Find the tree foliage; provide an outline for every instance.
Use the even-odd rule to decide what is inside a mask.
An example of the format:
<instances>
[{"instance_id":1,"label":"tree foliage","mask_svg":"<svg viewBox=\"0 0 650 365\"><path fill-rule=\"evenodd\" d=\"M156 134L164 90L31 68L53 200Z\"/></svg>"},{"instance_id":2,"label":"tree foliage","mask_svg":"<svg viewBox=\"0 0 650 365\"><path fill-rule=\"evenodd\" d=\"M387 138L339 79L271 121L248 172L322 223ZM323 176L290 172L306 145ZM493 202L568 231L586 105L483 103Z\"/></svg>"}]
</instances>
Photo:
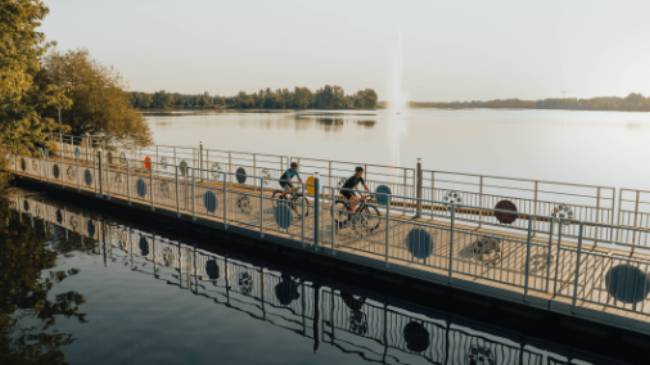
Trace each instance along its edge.
<instances>
[{"instance_id":1,"label":"tree foliage","mask_svg":"<svg viewBox=\"0 0 650 365\"><path fill-rule=\"evenodd\" d=\"M631 111L650 111L650 97L645 97L641 94L637 93L631 93L624 98L618 97L596 97L587 99L581 98L550 98L539 100L501 99L485 101L451 102L411 102L411 107L432 107L456 109L467 108L508 108L531 109L554 109L577 110Z\"/></svg>"},{"instance_id":2,"label":"tree foliage","mask_svg":"<svg viewBox=\"0 0 650 365\"><path fill-rule=\"evenodd\" d=\"M123 139L132 139L146 144L151 142L151 137L149 129L141 114L131 106L129 94L123 90L120 77L114 70L103 66L91 59L87 51L83 50L75 50L64 53L54 52L47 55L44 61L44 69L48 77L54 84L62 86L66 95L71 101L70 106L62 111L62 121L70 126L72 133L78 135L87 134L103 134L110 138Z\"/></svg>"},{"instance_id":3,"label":"tree foliage","mask_svg":"<svg viewBox=\"0 0 650 365\"><path fill-rule=\"evenodd\" d=\"M66 107L69 103L59 87L50 83L42 69L40 60L50 45L45 42L43 33L36 31L48 11L40 0L0 0L0 139L4 146L20 152L32 151L46 143L49 133L66 129L46 115L47 111L58 106Z\"/></svg>"},{"instance_id":4,"label":"tree foliage","mask_svg":"<svg viewBox=\"0 0 650 365\"><path fill-rule=\"evenodd\" d=\"M169 93L163 90L152 93L138 92L131 92L131 104L138 109L156 109L160 110L171 109L307 109L311 108L324 109L374 109L377 105L377 93L371 89L365 89L351 95L346 95L343 89L339 86L326 85L314 92L305 87L295 87L292 91L286 88L273 90L269 88L263 89L253 93L239 92L236 96L225 97L217 95L212 96L206 92L202 94L190 95L175 93Z\"/></svg>"}]
</instances>

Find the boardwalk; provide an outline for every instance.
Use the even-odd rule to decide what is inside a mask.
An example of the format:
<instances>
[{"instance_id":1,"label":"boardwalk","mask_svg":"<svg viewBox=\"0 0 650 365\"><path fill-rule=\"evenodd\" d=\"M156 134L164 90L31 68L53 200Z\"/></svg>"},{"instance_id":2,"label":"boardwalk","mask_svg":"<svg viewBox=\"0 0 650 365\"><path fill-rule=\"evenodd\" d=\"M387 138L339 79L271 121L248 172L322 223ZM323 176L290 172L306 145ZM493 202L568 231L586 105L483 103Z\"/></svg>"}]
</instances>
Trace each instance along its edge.
<instances>
[{"instance_id":1,"label":"boardwalk","mask_svg":"<svg viewBox=\"0 0 650 365\"><path fill-rule=\"evenodd\" d=\"M635 207L629 208L628 189L619 189L618 204L615 188L512 179L512 186L485 182L505 178L481 177L477 193L469 180L455 181L442 177L452 174L389 166L365 165L367 177L373 191L379 214L371 216L378 224L371 229L355 216L346 218L334 204L344 164L349 172L355 164L301 158L212 151L208 150L154 147L145 150L77 143L60 139L57 150L41 157L11 156L10 171L21 177L152 212L165 214L220 229L226 229L277 244L284 244L368 266L554 311L650 334L649 272L650 256L642 192L635 191ZM273 185L283 168L292 160L300 161L303 171L314 170L303 189L310 199L292 207L272 197ZM530 182L535 187L530 191L522 185ZM549 187L562 186L564 190Z\"/></svg>"}]
</instances>

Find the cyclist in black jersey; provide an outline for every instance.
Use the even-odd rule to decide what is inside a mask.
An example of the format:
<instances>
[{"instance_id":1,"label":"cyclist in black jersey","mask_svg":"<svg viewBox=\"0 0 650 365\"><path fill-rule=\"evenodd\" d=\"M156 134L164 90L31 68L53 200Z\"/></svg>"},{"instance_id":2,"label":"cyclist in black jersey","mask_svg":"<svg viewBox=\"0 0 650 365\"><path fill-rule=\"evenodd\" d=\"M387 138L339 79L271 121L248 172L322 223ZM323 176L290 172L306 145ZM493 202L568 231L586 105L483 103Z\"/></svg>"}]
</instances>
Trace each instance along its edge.
<instances>
[{"instance_id":1,"label":"cyclist in black jersey","mask_svg":"<svg viewBox=\"0 0 650 365\"><path fill-rule=\"evenodd\" d=\"M363 177L363 168L359 166L355 168L355 172L354 175L347 179L342 186L340 190L341 195L342 195L348 200L349 204L349 209L352 213L355 208L358 199L354 190L360 182L363 186L366 192L369 192L369 189Z\"/></svg>"}]
</instances>

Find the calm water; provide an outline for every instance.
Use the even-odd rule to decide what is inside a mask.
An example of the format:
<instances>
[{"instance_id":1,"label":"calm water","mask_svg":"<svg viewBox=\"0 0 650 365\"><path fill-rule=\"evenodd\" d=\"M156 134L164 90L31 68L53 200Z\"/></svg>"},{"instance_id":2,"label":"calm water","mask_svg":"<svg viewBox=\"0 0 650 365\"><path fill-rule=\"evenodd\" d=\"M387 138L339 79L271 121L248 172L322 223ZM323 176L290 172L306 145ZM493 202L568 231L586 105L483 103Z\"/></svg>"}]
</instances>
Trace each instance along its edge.
<instances>
[{"instance_id":1,"label":"calm water","mask_svg":"<svg viewBox=\"0 0 650 365\"><path fill-rule=\"evenodd\" d=\"M638 113L520 110L458 110L417 109L398 114L381 111L324 113L313 112L295 113L229 113L198 115L156 116L147 117L153 130L155 141L162 144L198 145L201 140L206 146L216 148L378 163L414 166L417 158L422 157L425 168L461 172L467 172L632 188L650 188L650 169L644 167L643 162L650 154L650 113Z\"/></svg>"},{"instance_id":2,"label":"calm water","mask_svg":"<svg viewBox=\"0 0 650 365\"><path fill-rule=\"evenodd\" d=\"M317 274L296 274L293 270L255 259L222 253L219 239L199 242L137 226L55 198L13 190L8 201L0 200L0 291L2 298L0 313L0 363L13 364L27 362L53 364L68 362L74 364L350 364L373 363L400 364L563 364L614 363L595 354L578 354L568 347L534 339L534 330L525 334L466 321L456 315L394 299L361 287L342 289L322 284Z\"/></svg>"}]
</instances>

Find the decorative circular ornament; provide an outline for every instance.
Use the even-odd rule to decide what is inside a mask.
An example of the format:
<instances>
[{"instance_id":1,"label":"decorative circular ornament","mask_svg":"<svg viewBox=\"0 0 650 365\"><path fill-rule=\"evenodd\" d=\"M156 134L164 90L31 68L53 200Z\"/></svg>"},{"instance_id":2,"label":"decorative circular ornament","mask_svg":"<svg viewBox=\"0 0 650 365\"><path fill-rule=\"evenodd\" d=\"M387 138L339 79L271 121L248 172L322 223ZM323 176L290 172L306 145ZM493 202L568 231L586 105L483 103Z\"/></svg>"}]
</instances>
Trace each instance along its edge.
<instances>
[{"instance_id":1,"label":"decorative circular ornament","mask_svg":"<svg viewBox=\"0 0 650 365\"><path fill-rule=\"evenodd\" d=\"M242 195L237 198L236 205L239 211L240 212L248 215L252 213L252 205L249 196L245 195Z\"/></svg>"},{"instance_id":2,"label":"decorative circular ornament","mask_svg":"<svg viewBox=\"0 0 650 365\"><path fill-rule=\"evenodd\" d=\"M470 364L493 365L497 365L496 355L489 347L472 345L469 350L469 352L467 355L467 363Z\"/></svg>"},{"instance_id":3,"label":"decorative circular ornament","mask_svg":"<svg viewBox=\"0 0 650 365\"><path fill-rule=\"evenodd\" d=\"M77 228L79 224L77 216L73 215L71 215L69 219L69 223L72 230L76 231Z\"/></svg>"},{"instance_id":4,"label":"decorative circular ornament","mask_svg":"<svg viewBox=\"0 0 650 365\"><path fill-rule=\"evenodd\" d=\"M210 173L214 180L215 179L219 179L221 178L223 173L222 169L221 164L217 162L214 162L211 164Z\"/></svg>"},{"instance_id":5,"label":"decorative circular ornament","mask_svg":"<svg viewBox=\"0 0 650 365\"><path fill-rule=\"evenodd\" d=\"M119 160L121 164L127 164L127 158L125 152L121 152L119 156Z\"/></svg>"},{"instance_id":6,"label":"decorative circular ornament","mask_svg":"<svg viewBox=\"0 0 650 365\"><path fill-rule=\"evenodd\" d=\"M350 331L358 335L365 335L368 330L368 323L366 314L360 311L355 311L351 313L349 320L349 325Z\"/></svg>"},{"instance_id":7,"label":"decorative circular ornament","mask_svg":"<svg viewBox=\"0 0 650 365\"><path fill-rule=\"evenodd\" d=\"M276 224L280 227L284 229L288 229L291 225L293 221L292 213L288 203L286 200L280 200L274 208L274 213Z\"/></svg>"},{"instance_id":8,"label":"decorative circular ornament","mask_svg":"<svg viewBox=\"0 0 650 365\"><path fill-rule=\"evenodd\" d=\"M33 171L38 171L39 165L39 164L38 160L34 159L32 159L31 162L31 166Z\"/></svg>"},{"instance_id":9,"label":"decorative circular ornament","mask_svg":"<svg viewBox=\"0 0 650 365\"><path fill-rule=\"evenodd\" d=\"M246 182L247 178L246 170L242 167L239 167L236 171L236 179L238 183L243 184Z\"/></svg>"},{"instance_id":10,"label":"decorative circular ornament","mask_svg":"<svg viewBox=\"0 0 650 365\"><path fill-rule=\"evenodd\" d=\"M420 322L411 321L404 327L403 332L404 338L407 344L407 348L411 351L416 352L421 352L425 350L429 347L430 343L430 336L428 331L424 327Z\"/></svg>"},{"instance_id":11,"label":"decorative circular ornament","mask_svg":"<svg viewBox=\"0 0 650 365\"><path fill-rule=\"evenodd\" d=\"M253 280L251 275L247 272L244 272L239 275L238 282L240 289L241 293L245 295L249 295L252 293L253 287Z\"/></svg>"},{"instance_id":12,"label":"decorative circular ornament","mask_svg":"<svg viewBox=\"0 0 650 365\"><path fill-rule=\"evenodd\" d=\"M107 156L107 161L109 164L113 164L113 153L109 151L108 153L107 151L106 158Z\"/></svg>"},{"instance_id":13,"label":"decorative circular ornament","mask_svg":"<svg viewBox=\"0 0 650 365\"><path fill-rule=\"evenodd\" d=\"M58 165L56 164L54 164L52 168L52 173L54 177L54 178L58 179L60 175L60 169Z\"/></svg>"},{"instance_id":14,"label":"decorative circular ornament","mask_svg":"<svg viewBox=\"0 0 650 365\"><path fill-rule=\"evenodd\" d=\"M145 257L148 256L149 252L149 244L147 239L143 236L142 235L140 239L138 245L140 250L141 256Z\"/></svg>"},{"instance_id":15,"label":"decorative circular ornament","mask_svg":"<svg viewBox=\"0 0 650 365\"><path fill-rule=\"evenodd\" d=\"M498 221L503 224L512 224L517 218L517 208L515 204L509 200L500 200L495 206L495 216Z\"/></svg>"},{"instance_id":16,"label":"decorative circular ornament","mask_svg":"<svg viewBox=\"0 0 650 365\"><path fill-rule=\"evenodd\" d=\"M56 220L58 224L62 224L63 222L63 214L61 209L57 209L55 214Z\"/></svg>"},{"instance_id":17,"label":"decorative circular ornament","mask_svg":"<svg viewBox=\"0 0 650 365\"><path fill-rule=\"evenodd\" d=\"M87 233L89 237L94 237L95 233L95 226L92 220L89 219L87 222Z\"/></svg>"},{"instance_id":18,"label":"decorative circular ornament","mask_svg":"<svg viewBox=\"0 0 650 365\"><path fill-rule=\"evenodd\" d=\"M406 237L406 244L407 248L411 253L415 257L419 259L424 259L428 257L432 254L433 244L433 240L430 234L426 230L419 228L415 228L410 231Z\"/></svg>"},{"instance_id":19,"label":"decorative circular ornament","mask_svg":"<svg viewBox=\"0 0 650 365\"><path fill-rule=\"evenodd\" d=\"M168 267L172 265L174 261L174 254L173 250L169 247L165 247L162 251L163 264Z\"/></svg>"},{"instance_id":20,"label":"decorative circular ornament","mask_svg":"<svg viewBox=\"0 0 650 365\"><path fill-rule=\"evenodd\" d=\"M27 169L27 163L25 159L23 158L21 158L20 163L21 170L24 171Z\"/></svg>"},{"instance_id":21,"label":"decorative circular ornament","mask_svg":"<svg viewBox=\"0 0 650 365\"><path fill-rule=\"evenodd\" d=\"M487 236L483 236L474 242L473 247L473 256L475 260L485 265L490 266L496 266L500 262L502 257L502 253L500 247L500 240L492 237Z\"/></svg>"},{"instance_id":22,"label":"decorative circular ornament","mask_svg":"<svg viewBox=\"0 0 650 365\"><path fill-rule=\"evenodd\" d=\"M453 206L454 207L459 205L463 203L462 197L460 193L452 190L453 191L447 191L443 197L443 201L449 205L450 207Z\"/></svg>"},{"instance_id":23,"label":"decorative circular ornament","mask_svg":"<svg viewBox=\"0 0 650 365\"><path fill-rule=\"evenodd\" d=\"M84 172L84 180L87 186L88 184L88 186L92 185L93 180L92 173L89 171L91 170L86 169Z\"/></svg>"},{"instance_id":24,"label":"decorative circular ornament","mask_svg":"<svg viewBox=\"0 0 650 365\"><path fill-rule=\"evenodd\" d=\"M316 181L316 180L314 176L308 176L306 180L306 184L307 195L312 197L315 196L316 190L316 185L315 187Z\"/></svg>"},{"instance_id":25,"label":"decorative circular ornament","mask_svg":"<svg viewBox=\"0 0 650 365\"><path fill-rule=\"evenodd\" d=\"M213 192L209 191L206 191L203 196L203 202L204 206L209 213L213 213L216 211L217 207L217 200L216 196Z\"/></svg>"},{"instance_id":26,"label":"decorative circular ornament","mask_svg":"<svg viewBox=\"0 0 650 365\"><path fill-rule=\"evenodd\" d=\"M187 162L183 160L183 161L180 162L178 166L179 172L180 172L182 176L187 176L189 168L189 166Z\"/></svg>"},{"instance_id":27,"label":"decorative circular ornament","mask_svg":"<svg viewBox=\"0 0 650 365\"><path fill-rule=\"evenodd\" d=\"M121 173L115 173L114 175L113 182L116 184L121 184L123 179L123 177Z\"/></svg>"},{"instance_id":28,"label":"decorative circular ornament","mask_svg":"<svg viewBox=\"0 0 650 365\"><path fill-rule=\"evenodd\" d=\"M211 259L206 262L205 269L205 270L207 277L211 280L216 280L220 277L219 271L219 267L215 259Z\"/></svg>"},{"instance_id":29,"label":"decorative circular ornament","mask_svg":"<svg viewBox=\"0 0 650 365\"><path fill-rule=\"evenodd\" d=\"M610 269L606 275L605 281L607 289L610 295L620 301L627 303L639 303L645 299L650 291L650 279L647 273L642 272L639 268L628 264L620 264Z\"/></svg>"},{"instance_id":30,"label":"decorative circular ornament","mask_svg":"<svg viewBox=\"0 0 650 365\"><path fill-rule=\"evenodd\" d=\"M381 205L388 205L390 202L392 192L391 191L390 187L389 187L385 185L379 185L376 189L375 191L376 195L377 203Z\"/></svg>"},{"instance_id":31,"label":"decorative circular ornament","mask_svg":"<svg viewBox=\"0 0 650 365\"><path fill-rule=\"evenodd\" d=\"M146 196L147 192L147 186L145 182L142 178L139 178L136 183L136 191L139 197L143 198Z\"/></svg>"},{"instance_id":32,"label":"decorative circular ornament","mask_svg":"<svg viewBox=\"0 0 650 365\"><path fill-rule=\"evenodd\" d=\"M68 178L72 180L76 178L77 174L77 168L76 168L73 166L68 166L68 168L66 170L66 174Z\"/></svg>"},{"instance_id":33,"label":"decorative circular ornament","mask_svg":"<svg viewBox=\"0 0 650 365\"><path fill-rule=\"evenodd\" d=\"M74 150L74 155L76 159L79 159L81 156L81 149L79 147L75 147Z\"/></svg>"},{"instance_id":34,"label":"decorative circular ornament","mask_svg":"<svg viewBox=\"0 0 650 365\"><path fill-rule=\"evenodd\" d=\"M168 162L168 160L166 156L161 156L159 160L159 164L161 169L163 170L167 170L169 165Z\"/></svg>"},{"instance_id":35,"label":"decorative circular ornament","mask_svg":"<svg viewBox=\"0 0 650 365\"><path fill-rule=\"evenodd\" d=\"M30 208L30 204L29 204L28 200L25 199L23 202L23 209L25 212L29 212Z\"/></svg>"},{"instance_id":36,"label":"decorative circular ornament","mask_svg":"<svg viewBox=\"0 0 650 365\"><path fill-rule=\"evenodd\" d=\"M298 284L294 280L287 276L283 276L281 281L275 286L275 294L277 299L280 304L287 306L293 301L300 297L298 290Z\"/></svg>"},{"instance_id":37,"label":"decorative circular ornament","mask_svg":"<svg viewBox=\"0 0 650 365\"><path fill-rule=\"evenodd\" d=\"M261 170L261 174L262 178L266 180L270 180L271 178L271 173L269 169L268 168L264 168Z\"/></svg>"},{"instance_id":38,"label":"decorative circular ornament","mask_svg":"<svg viewBox=\"0 0 650 365\"><path fill-rule=\"evenodd\" d=\"M150 157L149 156L145 156L143 160L143 164L145 169L148 171L150 171L152 166L152 162Z\"/></svg>"},{"instance_id":39,"label":"decorative circular ornament","mask_svg":"<svg viewBox=\"0 0 650 365\"><path fill-rule=\"evenodd\" d=\"M572 220L574 217L574 213L571 207L565 204L559 204L559 205L555 207L552 213L552 217L561 220Z\"/></svg>"},{"instance_id":40,"label":"decorative circular ornament","mask_svg":"<svg viewBox=\"0 0 650 365\"><path fill-rule=\"evenodd\" d=\"M171 195L170 192L169 184L165 181L160 181L159 186L160 195L164 198L170 198Z\"/></svg>"}]
</instances>

